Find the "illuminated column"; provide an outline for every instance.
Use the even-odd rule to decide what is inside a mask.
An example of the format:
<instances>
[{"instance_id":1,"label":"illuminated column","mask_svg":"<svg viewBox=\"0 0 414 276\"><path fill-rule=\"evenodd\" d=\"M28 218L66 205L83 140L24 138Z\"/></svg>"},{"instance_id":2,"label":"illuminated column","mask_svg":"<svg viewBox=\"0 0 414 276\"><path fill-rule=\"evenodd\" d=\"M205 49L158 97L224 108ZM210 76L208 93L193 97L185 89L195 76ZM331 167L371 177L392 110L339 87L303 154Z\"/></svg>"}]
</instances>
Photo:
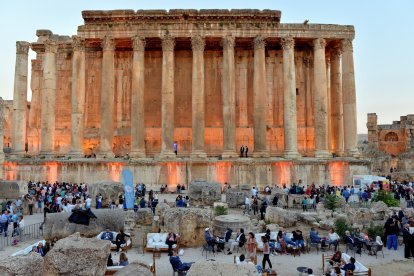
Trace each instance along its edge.
<instances>
[{"instance_id":1,"label":"illuminated column","mask_svg":"<svg viewBox=\"0 0 414 276\"><path fill-rule=\"evenodd\" d=\"M145 47L146 43L145 38L137 36L133 38L133 48L132 83L131 110L131 150L130 157L140 158L145 157L145 136L144 113L144 92L145 70Z\"/></svg>"},{"instance_id":2,"label":"illuminated column","mask_svg":"<svg viewBox=\"0 0 414 276\"><path fill-rule=\"evenodd\" d=\"M266 44L262 37L259 36L254 39L254 65L253 88L253 96L254 112L253 116L254 120L254 148L253 157L268 157L269 155L266 145L266 94L267 92L266 79L265 46Z\"/></svg>"},{"instance_id":3,"label":"illuminated column","mask_svg":"<svg viewBox=\"0 0 414 276\"><path fill-rule=\"evenodd\" d=\"M295 74L294 51L294 39L290 37L282 38L281 43L283 50L283 76L284 98L284 145L285 149L284 152L284 157L290 159L294 159L300 157L297 148L297 125L296 102L296 78Z\"/></svg>"},{"instance_id":4,"label":"illuminated column","mask_svg":"<svg viewBox=\"0 0 414 276\"><path fill-rule=\"evenodd\" d=\"M78 36L72 36L73 40L72 44L73 48L72 67L72 89L71 93L72 107L71 121L72 125L71 130L71 148L69 155L76 157L82 157L84 154L83 148L84 128L84 115L85 93L85 50L84 39Z\"/></svg>"},{"instance_id":5,"label":"illuminated column","mask_svg":"<svg viewBox=\"0 0 414 276\"><path fill-rule=\"evenodd\" d=\"M101 108L101 116L100 139L100 148L98 156L102 158L107 157L112 157L114 156L112 148L114 125L114 84L115 80L114 67L115 42L113 38L105 36L102 42L103 57L102 60L102 73Z\"/></svg>"},{"instance_id":6,"label":"illuminated column","mask_svg":"<svg viewBox=\"0 0 414 276\"><path fill-rule=\"evenodd\" d=\"M28 52L30 45L30 43L22 41L16 41L16 57L15 72L14 87L13 106L12 129L12 153L18 155L22 155L25 153L26 133L26 116L27 96L27 92L28 60Z\"/></svg>"},{"instance_id":7,"label":"illuminated column","mask_svg":"<svg viewBox=\"0 0 414 276\"><path fill-rule=\"evenodd\" d=\"M162 145L160 157L176 157L173 151L174 137L174 55L175 39L169 36L165 36L162 40L163 59L162 66L162 99L161 103L162 119Z\"/></svg>"},{"instance_id":8,"label":"illuminated column","mask_svg":"<svg viewBox=\"0 0 414 276\"><path fill-rule=\"evenodd\" d=\"M331 51L331 70L330 74L331 84L331 93L332 129L333 146L335 154L338 156L342 156L344 153L344 139L343 116L342 89L341 63L340 62L341 54L340 49L337 47Z\"/></svg>"},{"instance_id":9,"label":"illuminated column","mask_svg":"<svg viewBox=\"0 0 414 276\"><path fill-rule=\"evenodd\" d=\"M344 123L344 145L345 151L347 156L357 157L359 156L359 152L357 148L357 124L356 101L355 78L354 74L354 70L353 51L352 40L348 39L344 39L341 41L342 59L342 88Z\"/></svg>"},{"instance_id":10,"label":"illuminated column","mask_svg":"<svg viewBox=\"0 0 414 276\"><path fill-rule=\"evenodd\" d=\"M192 157L199 157L204 158L206 157L205 148L204 130L205 126L205 105L204 82L204 55L205 41L203 37L199 36L193 36L191 40L192 46L193 57L192 74L192 154L191 152Z\"/></svg>"},{"instance_id":11,"label":"illuminated column","mask_svg":"<svg viewBox=\"0 0 414 276\"><path fill-rule=\"evenodd\" d=\"M236 116L235 95L235 65L234 54L235 38L231 36L227 36L222 39L223 51L223 63L222 86L223 112L223 150L222 157L226 158L233 157L238 157L238 154L236 152L236 127L235 120Z\"/></svg>"},{"instance_id":12,"label":"illuminated column","mask_svg":"<svg viewBox=\"0 0 414 276\"><path fill-rule=\"evenodd\" d=\"M327 103L327 86L326 71L325 48L326 43L324 39L318 38L313 40L314 52L314 115L315 125L314 129L315 137L315 157L320 158L327 158L331 156L328 150L328 121L327 110L328 112Z\"/></svg>"},{"instance_id":13,"label":"illuminated column","mask_svg":"<svg viewBox=\"0 0 414 276\"><path fill-rule=\"evenodd\" d=\"M43 62L43 73L42 92L41 99L42 97L41 120L41 146L40 155L52 155L54 152L54 145L55 123L55 111L56 89L57 85L56 62L56 55L58 50L58 46L56 42L48 39L45 43L45 50Z\"/></svg>"}]
</instances>

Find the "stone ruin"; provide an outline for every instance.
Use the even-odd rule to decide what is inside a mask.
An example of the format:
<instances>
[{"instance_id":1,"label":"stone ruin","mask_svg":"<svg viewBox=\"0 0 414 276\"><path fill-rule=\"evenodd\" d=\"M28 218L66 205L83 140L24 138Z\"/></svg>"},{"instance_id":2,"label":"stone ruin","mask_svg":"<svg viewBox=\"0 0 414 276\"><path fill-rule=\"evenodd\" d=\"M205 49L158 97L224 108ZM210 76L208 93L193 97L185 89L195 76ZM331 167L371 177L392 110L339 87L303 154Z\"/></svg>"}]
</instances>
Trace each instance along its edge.
<instances>
[{"instance_id":1,"label":"stone ruin","mask_svg":"<svg viewBox=\"0 0 414 276\"><path fill-rule=\"evenodd\" d=\"M88 184L88 188L90 196L91 195L98 195L99 193L102 195L103 199L102 203L102 207L108 207L108 204L109 200L115 200L115 202L118 202L118 196L123 193L124 193L124 184L118 182L107 180L103 181L95 182L94 183ZM96 206L96 201L92 199L92 206Z\"/></svg>"},{"instance_id":2,"label":"stone ruin","mask_svg":"<svg viewBox=\"0 0 414 276\"><path fill-rule=\"evenodd\" d=\"M190 204L194 206L203 205L213 205L214 202L221 201L221 186L219 183L209 182L203 179L195 179L189 184L189 188L188 195L190 199Z\"/></svg>"},{"instance_id":3,"label":"stone ruin","mask_svg":"<svg viewBox=\"0 0 414 276\"><path fill-rule=\"evenodd\" d=\"M240 185L233 188L227 189L226 194L226 201L229 207L233 208L239 206L244 205L246 197L250 197L250 186L246 184L242 185Z\"/></svg>"}]
</instances>

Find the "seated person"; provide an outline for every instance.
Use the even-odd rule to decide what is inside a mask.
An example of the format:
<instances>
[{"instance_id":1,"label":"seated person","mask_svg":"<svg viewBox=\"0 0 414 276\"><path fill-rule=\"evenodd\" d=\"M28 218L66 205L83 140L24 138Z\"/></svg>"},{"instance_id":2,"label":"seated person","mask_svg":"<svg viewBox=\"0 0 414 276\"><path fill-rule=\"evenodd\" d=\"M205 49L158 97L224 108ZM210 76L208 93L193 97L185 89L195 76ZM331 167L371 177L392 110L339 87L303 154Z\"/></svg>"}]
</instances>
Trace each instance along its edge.
<instances>
[{"instance_id":1,"label":"seated person","mask_svg":"<svg viewBox=\"0 0 414 276\"><path fill-rule=\"evenodd\" d=\"M231 228L227 228L226 232L225 233L224 238L225 242L229 242L230 239L233 231Z\"/></svg>"},{"instance_id":2,"label":"seated person","mask_svg":"<svg viewBox=\"0 0 414 276\"><path fill-rule=\"evenodd\" d=\"M303 251L304 249L304 240L303 235L301 230L297 229L296 231L293 231L293 242L295 242L297 246L301 248Z\"/></svg>"},{"instance_id":3,"label":"seated person","mask_svg":"<svg viewBox=\"0 0 414 276\"><path fill-rule=\"evenodd\" d=\"M232 252L235 248L237 245L239 248L243 247L246 242L246 238L244 233L244 229L240 229L240 231L236 239L236 241L232 242L229 249L227 250L230 251L226 254L231 255L232 253Z\"/></svg>"},{"instance_id":4,"label":"seated person","mask_svg":"<svg viewBox=\"0 0 414 276\"><path fill-rule=\"evenodd\" d=\"M356 253L359 254L361 253L362 244L361 243L359 240L352 236L351 235L349 231L345 231L345 240L344 240L346 244L349 244L357 247Z\"/></svg>"},{"instance_id":5,"label":"seated person","mask_svg":"<svg viewBox=\"0 0 414 276\"><path fill-rule=\"evenodd\" d=\"M113 262L111 254L111 252L108 257L107 264L108 268L109 266L113 266L114 265Z\"/></svg>"},{"instance_id":6,"label":"seated person","mask_svg":"<svg viewBox=\"0 0 414 276\"><path fill-rule=\"evenodd\" d=\"M37 248L37 253L39 253L43 258L45 255L43 248L43 243L41 242L39 242Z\"/></svg>"},{"instance_id":7,"label":"seated person","mask_svg":"<svg viewBox=\"0 0 414 276\"><path fill-rule=\"evenodd\" d=\"M287 245L291 245L296 247L298 245L285 233L283 233L284 237L284 240Z\"/></svg>"},{"instance_id":8,"label":"seated person","mask_svg":"<svg viewBox=\"0 0 414 276\"><path fill-rule=\"evenodd\" d=\"M193 263L182 263L180 259L176 252L172 251L169 251L169 255L168 253L170 263L173 268L174 271L188 271L190 268L192 264Z\"/></svg>"},{"instance_id":9,"label":"seated person","mask_svg":"<svg viewBox=\"0 0 414 276\"><path fill-rule=\"evenodd\" d=\"M121 246L122 244L126 244L126 242L125 237L129 237L131 236L127 234L122 230L120 230L116 237L115 243L117 247L117 251L121 251Z\"/></svg>"},{"instance_id":10,"label":"seated person","mask_svg":"<svg viewBox=\"0 0 414 276\"><path fill-rule=\"evenodd\" d=\"M310 241L313 243L318 243L321 241L321 237L320 239L318 232L315 229L315 228L312 227L310 231Z\"/></svg>"},{"instance_id":11,"label":"seated person","mask_svg":"<svg viewBox=\"0 0 414 276\"><path fill-rule=\"evenodd\" d=\"M278 247L278 251L282 253L286 253L286 249L287 245L285 241L284 234L283 236L283 231L281 230L280 229L277 235L277 241L276 246Z\"/></svg>"},{"instance_id":12,"label":"seated person","mask_svg":"<svg viewBox=\"0 0 414 276\"><path fill-rule=\"evenodd\" d=\"M215 246L217 245L217 241L211 233L210 230L210 228L206 228L205 231L205 239L208 245L212 247L213 251L214 253L215 251Z\"/></svg>"},{"instance_id":13,"label":"seated person","mask_svg":"<svg viewBox=\"0 0 414 276\"><path fill-rule=\"evenodd\" d=\"M348 271L354 271L355 269L355 258L351 257L350 260L350 262L341 267L341 270L344 270L345 274Z\"/></svg>"},{"instance_id":14,"label":"seated person","mask_svg":"<svg viewBox=\"0 0 414 276\"><path fill-rule=\"evenodd\" d=\"M177 244L177 239L179 236L172 232L169 232L168 234L165 242L168 246L168 250L170 251L174 248L172 248L174 244Z\"/></svg>"},{"instance_id":15,"label":"seated person","mask_svg":"<svg viewBox=\"0 0 414 276\"><path fill-rule=\"evenodd\" d=\"M326 242L329 244L333 244L335 247L335 252L337 248L339 243L340 238L338 234L335 232L333 228L332 227L329 231L328 236Z\"/></svg>"},{"instance_id":16,"label":"seated person","mask_svg":"<svg viewBox=\"0 0 414 276\"><path fill-rule=\"evenodd\" d=\"M237 258L236 259L236 264L239 265L250 265L254 266L254 263L249 261L250 260L246 260L246 258L244 254L242 254Z\"/></svg>"},{"instance_id":17,"label":"seated person","mask_svg":"<svg viewBox=\"0 0 414 276\"><path fill-rule=\"evenodd\" d=\"M330 257L329 263L333 266L337 264L341 264L343 262L342 258L342 254L341 251L336 251L334 255L332 255L331 259Z\"/></svg>"},{"instance_id":18,"label":"seated person","mask_svg":"<svg viewBox=\"0 0 414 276\"><path fill-rule=\"evenodd\" d=\"M128 258L124 252L123 251L120 255L119 260L119 266L127 266L129 264L128 259Z\"/></svg>"},{"instance_id":19,"label":"seated person","mask_svg":"<svg viewBox=\"0 0 414 276\"><path fill-rule=\"evenodd\" d=\"M101 234L101 235L100 239L103 240L107 240L112 241L113 239L113 233L107 228L105 232Z\"/></svg>"}]
</instances>

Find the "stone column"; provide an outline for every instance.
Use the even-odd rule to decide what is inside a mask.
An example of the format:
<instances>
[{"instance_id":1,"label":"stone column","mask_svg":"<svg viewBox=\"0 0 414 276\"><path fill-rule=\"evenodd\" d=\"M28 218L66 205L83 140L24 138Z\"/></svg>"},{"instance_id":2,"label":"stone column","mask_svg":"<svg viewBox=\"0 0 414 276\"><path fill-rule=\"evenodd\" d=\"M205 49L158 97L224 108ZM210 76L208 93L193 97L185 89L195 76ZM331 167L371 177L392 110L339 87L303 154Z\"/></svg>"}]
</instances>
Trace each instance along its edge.
<instances>
[{"instance_id":1,"label":"stone column","mask_svg":"<svg viewBox=\"0 0 414 276\"><path fill-rule=\"evenodd\" d=\"M267 85L266 74L265 51L265 46L266 44L263 37L258 36L253 40L254 46L254 65L253 88L253 98L254 110L253 114L254 124L254 148L253 157L268 157L269 155L266 145L266 101Z\"/></svg>"},{"instance_id":2,"label":"stone column","mask_svg":"<svg viewBox=\"0 0 414 276\"><path fill-rule=\"evenodd\" d=\"M222 157L227 158L238 157L236 150L236 124L235 120L236 116L235 95L235 65L234 54L235 38L231 36L227 36L222 39L223 51L223 63L222 86L223 112L223 150Z\"/></svg>"},{"instance_id":3,"label":"stone column","mask_svg":"<svg viewBox=\"0 0 414 276\"><path fill-rule=\"evenodd\" d=\"M4 102L1 96L0 99L0 179L4 179L3 172L3 165L5 157L3 149L4 149Z\"/></svg>"},{"instance_id":4,"label":"stone column","mask_svg":"<svg viewBox=\"0 0 414 276\"><path fill-rule=\"evenodd\" d=\"M45 43L45 50L43 62L43 76L41 102L42 102L41 115L41 144L40 155L52 155L54 152L55 118L55 111L56 89L57 85L56 62L56 55L58 50L58 46L56 42L48 39Z\"/></svg>"},{"instance_id":5,"label":"stone column","mask_svg":"<svg viewBox=\"0 0 414 276\"><path fill-rule=\"evenodd\" d=\"M82 157L84 154L83 146L84 130L84 116L85 94L85 50L84 39L78 36L72 36L73 41L72 44L73 49L72 64L72 84L71 99L72 105L71 124L72 122L71 131L71 149L68 155L75 157Z\"/></svg>"},{"instance_id":6,"label":"stone column","mask_svg":"<svg viewBox=\"0 0 414 276\"><path fill-rule=\"evenodd\" d=\"M114 156L112 146L113 141L114 123L114 88L115 78L114 65L115 43L114 39L107 36L103 38L102 45L103 54L102 63L102 73L101 108L100 145L100 149L98 155L100 158L113 157Z\"/></svg>"},{"instance_id":7,"label":"stone column","mask_svg":"<svg viewBox=\"0 0 414 276\"><path fill-rule=\"evenodd\" d=\"M320 158L327 158L331 156L330 152L328 150L328 118L327 114L328 110L327 101L327 86L326 71L325 48L326 43L324 39L318 38L313 40L314 54L314 116L315 124L314 122L315 148L315 157Z\"/></svg>"},{"instance_id":8,"label":"stone column","mask_svg":"<svg viewBox=\"0 0 414 276\"><path fill-rule=\"evenodd\" d=\"M342 59L342 91L343 103L344 125L344 146L347 156L358 157L359 153L357 146L357 123L356 100L355 80L354 71L353 51L352 40L348 39L344 39L341 41Z\"/></svg>"},{"instance_id":9,"label":"stone column","mask_svg":"<svg viewBox=\"0 0 414 276\"><path fill-rule=\"evenodd\" d=\"M30 45L30 43L22 41L16 41L16 55L15 72L14 87L13 106L12 129L12 153L18 155L22 155L25 153L26 133L26 118L27 96L27 85L28 67L28 52Z\"/></svg>"},{"instance_id":10,"label":"stone column","mask_svg":"<svg viewBox=\"0 0 414 276\"><path fill-rule=\"evenodd\" d=\"M330 60L331 62L330 70L331 88L331 101L332 121L331 119L332 133L333 145L334 151L337 156L343 156L344 150L344 139L343 116L342 91L341 65L340 61L341 55L340 49L336 46L331 52Z\"/></svg>"},{"instance_id":11,"label":"stone column","mask_svg":"<svg viewBox=\"0 0 414 276\"><path fill-rule=\"evenodd\" d=\"M193 36L191 40L192 46L193 55L192 76L192 151L191 156L204 158L207 156L205 152L205 140L204 136L205 120L205 104L204 81L204 55L205 41L203 37L199 36Z\"/></svg>"},{"instance_id":12,"label":"stone column","mask_svg":"<svg viewBox=\"0 0 414 276\"><path fill-rule=\"evenodd\" d=\"M300 157L297 148L297 122L296 99L296 78L295 74L294 51L294 39L290 37L282 38L281 43L283 50L283 69L284 105L284 146L285 148L284 153L284 157L288 159L294 159Z\"/></svg>"},{"instance_id":13,"label":"stone column","mask_svg":"<svg viewBox=\"0 0 414 276\"><path fill-rule=\"evenodd\" d=\"M144 112L144 107L145 61L145 47L146 43L145 38L137 36L133 38L133 53L132 76L132 84L131 107L131 149L130 156L133 158L141 158L145 157L145 135Z\"/></svg>"},{"instance_id":14,"label":"stone column","mask_svg":"<svg viewBox=\"0 0 414 276\"><path fill-rule=\"evenodd\" d=\"M162 121L162 145L160 157L164 158L175 157L173 149L174 139L174 65L174 55L175 39L169 36L165 36L162 40L163 59L162 68L162 99L161 103Z\"/></svg>"}]
</instances>

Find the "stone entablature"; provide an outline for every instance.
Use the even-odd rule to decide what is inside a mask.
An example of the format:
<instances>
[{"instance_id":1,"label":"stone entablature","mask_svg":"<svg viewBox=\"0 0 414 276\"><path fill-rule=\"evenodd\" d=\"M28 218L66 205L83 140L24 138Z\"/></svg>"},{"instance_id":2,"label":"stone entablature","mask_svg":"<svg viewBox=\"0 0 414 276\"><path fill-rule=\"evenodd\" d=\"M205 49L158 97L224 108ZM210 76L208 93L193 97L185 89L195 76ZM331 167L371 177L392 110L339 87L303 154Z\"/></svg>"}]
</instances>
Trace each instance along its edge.
<instances>
[{"instance_id":1,"label":"stone entablature","mask_svg":"<svg viewBox=\"0 0 414 276\"><path fill-rule=\"evenodd\" d=\"M84 156L93 153L105 158L129 154L135 158L158 156L173 158L172 145L177 140L180 155L201 158L220 155L224 158L237 157L240 145L248 145L250 154L256 157L283 156L289 160L303 156L330 159L332 153L342 156L357 157L356 118L356 103L352 40L354 36L354 26L322 24L280 24L280 11L264 10L151 10L145 11L120 10L116 11L83 11L85 25L79 26L77 35L72 37L55 35L50 30L37 30L38 41L30 44L37 55L32 62L32 108L28 117L30 122L27 132L28 154ZM15 154L20 156L25 134L23 107L13 114L18 131L12 134L20 144L12 146ZM16 73L28 70L23 54L16 65ZM25 91L23 78L16 78L17 91ZM14 101L21 102L25 95L16 94Z\"/></svg>"}]
</instances>

